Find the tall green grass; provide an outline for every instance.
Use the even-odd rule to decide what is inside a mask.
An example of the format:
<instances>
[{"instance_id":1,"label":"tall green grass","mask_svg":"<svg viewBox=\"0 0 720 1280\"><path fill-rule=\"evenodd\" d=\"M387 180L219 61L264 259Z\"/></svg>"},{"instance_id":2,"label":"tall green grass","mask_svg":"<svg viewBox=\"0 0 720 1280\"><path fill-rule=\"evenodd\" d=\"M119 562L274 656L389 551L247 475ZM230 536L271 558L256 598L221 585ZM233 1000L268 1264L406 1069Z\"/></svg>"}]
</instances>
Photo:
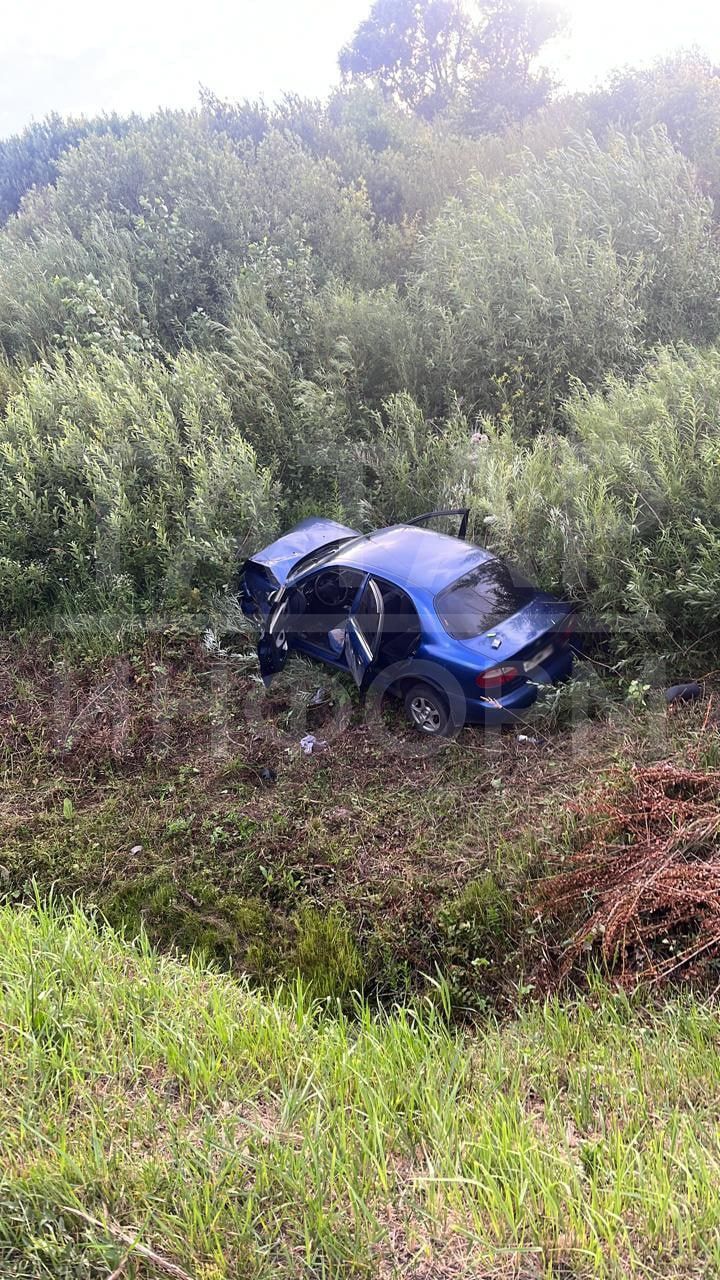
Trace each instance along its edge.
<instances>
[{"instance_id":1,"label":"tall green grass","mask_svg":"<svg viewBox=\"0 0 720 1280\"><path fill-rule=\"evenodd\" d=\"M544 586L570 594L588 605L599 623L612 629L619 652L633 656L654 652L672 656L679 674L699 674L702 650L715 652L720 638L717 605L720 582L720 435L716 410L720 393L720 351L684 348L661 350L633 383L610 378L603 392L590 393L578 386L565 406L567 434L544 433L528 447L519 447L508 434L494 434L485 448L479 445L466 473L466 490L474 509L476 531L496 549L521 562Z\"/></svg>"},{"instance_id":2,"label":"tall green grass","mask_svg":"<svg viewBox=\"0 0 720 1280\"><path fill-rule=\"evenodd\" d=\"M269 1000L199 967L159 958L142 941L131 946L80 913L40 907L0 910L0 1042L4 1072L0 1125L0 1273L17 1278L163 1274L131 1248L133 1241L199 1277L393 1276L402 1274L473 1275L603 1276L715 1274L720 1266L718 1105L720 1016L714 1008L685 997L654 1010L598 986L581 1002L536 1004L502 1027L490 1022L468 1037L447 1028L437 1008L399 1009L384 1017L361 1005L351 1019L310 1000L301 986Z\"/></svg>"},{"instance_id":3,"label":"tall green grass","mask_svg":"<svg viewBox=\"0 0 720 1280\"><path fill-rule=\"evenodd\" d=\"M171 369L146 354L108 354L96 350L56 358L50 367L36 364L9 398L0 430L0 613L5 621L16 620L39 608L122 610L189 606L211 588L227 584L245 547L269 534L275 522L277 491L269 471L259 466L253 449L235 425L231 403L209 364L196 356L181 357Z\"/></svg>"}]
</instances>

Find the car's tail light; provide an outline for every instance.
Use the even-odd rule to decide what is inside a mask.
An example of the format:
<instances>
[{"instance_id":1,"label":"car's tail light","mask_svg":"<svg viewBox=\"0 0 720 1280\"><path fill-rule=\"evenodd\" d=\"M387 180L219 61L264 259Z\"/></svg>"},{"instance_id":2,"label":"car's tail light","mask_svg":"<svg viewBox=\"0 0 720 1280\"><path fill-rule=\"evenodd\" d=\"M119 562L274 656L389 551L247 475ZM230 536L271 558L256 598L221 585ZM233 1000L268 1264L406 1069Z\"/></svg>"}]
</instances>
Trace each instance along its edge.
<instances>
[{"instance_id":1,"label":"car's tail light","mask_svg":"<svg viewBox=\"0 0 720 1280\"><path fill-rule=\"evenodd\" d=\"M521 675L520 670L515 664L505 664L490 669L476 676L476 684L486 693L496 692L515 680Z\"/></svg>"}]
</instances>

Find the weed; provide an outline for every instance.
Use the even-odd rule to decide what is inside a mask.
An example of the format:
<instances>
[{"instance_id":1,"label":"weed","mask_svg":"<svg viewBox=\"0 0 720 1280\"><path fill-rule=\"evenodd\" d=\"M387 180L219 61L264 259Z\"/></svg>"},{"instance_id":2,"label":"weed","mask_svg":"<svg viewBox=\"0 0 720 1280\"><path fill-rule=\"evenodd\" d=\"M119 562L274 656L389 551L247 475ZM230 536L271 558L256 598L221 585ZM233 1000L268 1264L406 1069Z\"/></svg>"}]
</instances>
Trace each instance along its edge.
<instances>
[{"instance_id":1,"label":"weed","mask_svg":"<svg viewBox=\"0 0 720 1280\"><path fill-rule=\"evenodd\" d=\"M292 956L296 969L308 983L313 996L318 999L332 998L343 1001L354 991L362 991L365 979L365 966L359 950L353 938L347 921L337 909L324 913L311 904L305 904L295 914L292 921L295 931Z\"/></svg>"},{"instance_id":2,"label":"weed","mask_svg":"<svg viewBox=\"0 0 720 1280\"><path fill-rule=\"evenodd\" d=\"M439 964L448 983L453 1006L462 1009L481 1009L487 1006L489 996L496 992L500 981L508 976L507 964L509 956L517 947L516 908L508 891L500 883L495 873L488 870L478 879L468 883L459 895L445 904L440 910L437 923Z\"/></svg>"}]
</instances>

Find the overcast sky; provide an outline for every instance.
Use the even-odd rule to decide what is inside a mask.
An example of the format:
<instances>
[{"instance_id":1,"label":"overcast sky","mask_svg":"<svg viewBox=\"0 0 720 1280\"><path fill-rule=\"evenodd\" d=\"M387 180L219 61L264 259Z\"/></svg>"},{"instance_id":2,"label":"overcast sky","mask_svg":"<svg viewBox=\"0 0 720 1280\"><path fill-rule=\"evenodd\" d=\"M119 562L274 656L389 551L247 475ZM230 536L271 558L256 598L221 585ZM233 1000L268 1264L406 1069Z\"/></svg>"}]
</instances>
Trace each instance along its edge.
<instances>
[{"instance_id":1,"label":"overcast sky","mask_svg":"<svg viewBox=\"0 0 720 1280\"><path fill-rule=\"evenodd\" d=\"M336 54L371 7L369 0L185 0L71 0L5 0L0 10L0 137L53 110L66 115L110 111L147 113L158 106L194 106L201 83L226 98L265 96L269 101L286 90L321 97L337 79ZM616 65L644 64L679 47L698 46L720 63L720 0L564 0L572 22L569 35L556 44L547 60L567 86L578 89L594 83Z\"/></svg>"}]
</instances>

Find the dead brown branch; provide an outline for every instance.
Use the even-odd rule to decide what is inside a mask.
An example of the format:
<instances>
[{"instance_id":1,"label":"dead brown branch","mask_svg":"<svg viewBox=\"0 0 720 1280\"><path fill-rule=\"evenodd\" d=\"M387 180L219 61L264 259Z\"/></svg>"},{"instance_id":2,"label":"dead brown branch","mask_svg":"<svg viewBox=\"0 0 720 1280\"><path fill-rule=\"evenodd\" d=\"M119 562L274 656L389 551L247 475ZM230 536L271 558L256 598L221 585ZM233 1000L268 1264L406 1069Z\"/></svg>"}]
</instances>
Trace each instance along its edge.
<instances>
[{"instance_id":1,"label":"dead brown branch","mask_svg":"<svg viewBox=\"0 0 720 1280\"><path fill-rule=\"evenodd\" d=\"M582 814L582 846L571 855L569 866L542 883L538 901L543 916L575 916L575 927L563 955L559 977L565 979L583 953L598 951L607 969L625 984L699 976L720 954L720 770L683 769L667 763L632 770L629 787L616 775L603 785Z\"/></svg>"}]
</instances>

